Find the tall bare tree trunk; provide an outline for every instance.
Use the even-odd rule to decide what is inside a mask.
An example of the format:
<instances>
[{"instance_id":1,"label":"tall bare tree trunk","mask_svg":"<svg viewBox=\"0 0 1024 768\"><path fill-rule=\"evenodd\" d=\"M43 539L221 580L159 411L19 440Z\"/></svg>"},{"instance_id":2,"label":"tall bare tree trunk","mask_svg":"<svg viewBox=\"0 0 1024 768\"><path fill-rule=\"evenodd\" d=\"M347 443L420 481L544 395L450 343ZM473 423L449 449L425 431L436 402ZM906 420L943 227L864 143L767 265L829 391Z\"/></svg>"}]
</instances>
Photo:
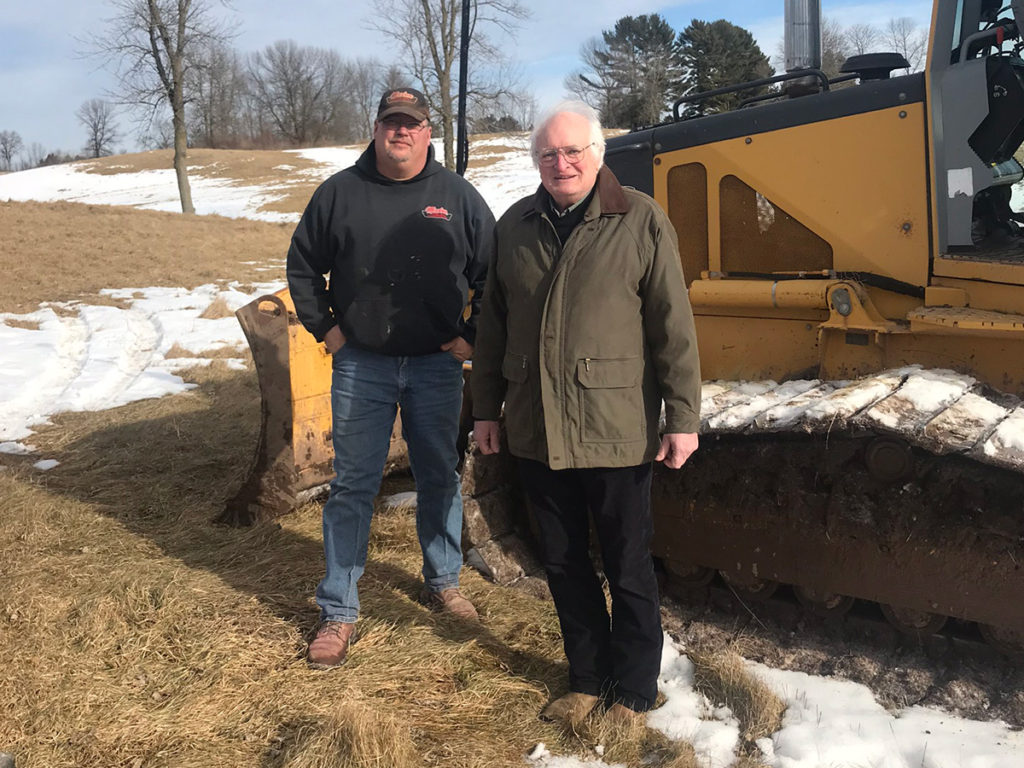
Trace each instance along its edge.
<instances>
[{"instance_id":1,"label":"tall bare tree trunk","mask_svg":"<svg viewBox=\"0 0 1024 768\"><path fill-rule=\"evenodd\" d=\"M167 52L171 73L169 92L172 111L172 120L174 135L174 164L183 214L194 214L195 210L192 202L190 184L187 174L187 131L185 115L184 80L184 64L185 48L188 42L186 28L191 0L178 0L176 22L176 35L173 41L166 41ZM150 0L150 8L155 9L154 0Z\"/></svg>"},{"instance_id":2,"label":"tall bare tree trunk","mask_svg":"<svg viewBox=\"0 0 1024 768\"><path fill-rule=\"evenodd\" d=\"M441 126L444 133L444 166L450 170L454 170L455 166L454 143L454 132L453 128L454 120L453 101L451 93L451 78L449 72L438 72L439 91L441 100L440 117Z\"/></svg>"},{"instance_id":3,"label":"tall bare tree trunk","mask_svg":"<svg viewBox=\"0 0 1024 768\"><path fill-rule=\"evenodd\" d=\"M106 32L93 38L92 45L96 53L116 63L123 103L145 106L151 119L165 102L171 108L174 150L173 162L183 214L195 214L187 174L188 139L185 107L188 101L190 71L194 71L205 52L214 51L231 36L226 22L220 22L210 16L214 3L226 4L228 0L108 0L118 14L108 21Z\"/></svg>"},{"instance_id":4,"label":"tall bare tree trunk","mask_svg":"<svg viewBox=\"0 0 1024 768\"><path fill-rule=\"evenodd\" d=\"M187 174L187 137L183 105L176 105L173 110L174 148L174 154L173 163L176 174L182 212L186 214L194 214L195 210L192 202L189 178Z\"/></svg>"}]
</instances>

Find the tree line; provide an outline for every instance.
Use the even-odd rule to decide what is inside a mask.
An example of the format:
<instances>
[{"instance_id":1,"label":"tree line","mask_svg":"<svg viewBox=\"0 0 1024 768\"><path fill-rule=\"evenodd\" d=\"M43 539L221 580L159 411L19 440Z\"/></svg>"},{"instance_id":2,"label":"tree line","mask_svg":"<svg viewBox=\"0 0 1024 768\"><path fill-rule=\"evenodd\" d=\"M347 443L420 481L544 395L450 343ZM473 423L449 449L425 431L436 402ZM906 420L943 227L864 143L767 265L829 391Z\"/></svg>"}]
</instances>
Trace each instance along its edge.
<instances>
[{"instance_id":1,"label":"tree line","mask_svg":"<svg viewBox=\"0 0 1024 768\"><path fill-rule=\"evenodd\" d=\"M708 21L695 19L679 33L659 14L621 17L612 28L584 44L580 52L581 66L565 77L565 89L597 108L606 127L628 128L655 124L665 119L677 98L772 76L776 69L748 30L724 20ZM827 17L822 24L822 70L830 77L838 76L843 62L851 55L877 51L893 51L903 54L910 64L909 72L923 68L927 45L927 30L920 29L910 18L894 18L882 27L859 23L846 28ZM743 101L770 93L768 85L701 100L682 109L685 116L697 116L736 109ZM778 62L784 57L780 40Z\"/></svg>"},{"instance_id":2,"label":"tree line","mask_svg":"<svg viewBox=\"0 0 1024 768\"><path fill-rule=\"evenodd\" d=\"M454 167L454 123L462 0L374 0L366 25L395 40L400 57L392 63L370 58L345 59L335 50L301 45L291 40L280 40L256 52L243 53L232 47L232 25L214 11L224 0L107 0L114 14L85 41L86 53L98 58L117 76L117 91L85 102L76 114L88 135L81 155L95 157L112 153L123 136L113 116L133 117L144 148L174 147L184 211L191 208L184 165L187 147L240 148L273 148L348 143L369 138L379 96L386 88L411 86L423 91L431 108L436 135L442 138L446 166ZM519 0L470 0L470 59L476 63L469 78L469 123L474 131L520 130L532 122L535 103L520 85L518 71L493 40L512 41L517 23L529 15ZM23 146L19 136L16 143L0 141L0 161L9 169Z\"/></svg>"}]
</instances>

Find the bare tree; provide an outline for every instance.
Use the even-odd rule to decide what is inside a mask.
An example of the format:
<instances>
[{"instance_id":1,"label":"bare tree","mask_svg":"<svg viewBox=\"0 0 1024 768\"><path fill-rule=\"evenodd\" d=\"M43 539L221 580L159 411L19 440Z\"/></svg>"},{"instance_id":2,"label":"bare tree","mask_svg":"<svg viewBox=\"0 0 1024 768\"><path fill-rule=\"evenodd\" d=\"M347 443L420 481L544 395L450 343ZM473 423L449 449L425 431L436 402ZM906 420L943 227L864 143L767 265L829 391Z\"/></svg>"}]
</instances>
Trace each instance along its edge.
<instances>
[{"instance_id":1,"label":"bare tree","mask_svg":"<svg viewBox=\"0 0 1024 768\"><path fill-rule=\"evenodd\" d=\"M187 130L186 109L190 72L203 48L215 42L228 40L229 34L225 24L213 17L211 10L215 1L227 6L226 0L110 0L116 15L108 21L106 31L89 42L94 53L113 65L120 83L118 95L122 103L146 108L151 120L162 104L169 105L173 130L174 164L183 213L194 213L187 173Z\"/></svg>"},{"instance_id":2,"label":"bare tree","mask_svg":"<svg viewBox=\"0 0 1024 768\"><path fill-rule=\"evenodd\" d=\"M532 95L524 90L513 92L492 100L479 100L474 102L469 109L469 120L473 133L502 133L523 131L529 129L532 125L536 111L536 103Z\"/></svg>"},{"instance_id":3,"label":"bare tree","mask_svg":"<svg viewBox=\"0 0 1024 768\"><path fill-rule=\"evenodd\" d=\"M376 59L357 58L350 66L350 94L353 105L361 120L361 129L364 133L363 139L372 135L372 128L378 102L381 92L386 89L379 86L384 66Z\"/></svg>"},{"instance_id":4,"label":"bare tree","mask_svg":"<svg viewBox=\"0 0 1024 768\"><path fill-rule=\"evenodd\" d=\"M860 55L876 50L881 36L879 30L871 24L861 23L850 26L845 32L845 38L850 55Z\"/></svg>"},{"instance_id":5,"label":"bare tree","mask_svg":"<svg viewBox=\"0 0 1024 768\"><path fill-rule=\"evenodd\" d=\"M343 124L352 116L353 108L345 102L351 73L335 50L298 46L293 40L276 42L251 56L249 66L250 82L255 101L260 109L269 116L277 134L293 145L314 144L326 138L340 138L351 129Z\"/></svg>"},{"instance_id":6,"label":"bare tree","mask_svg":"<svg viewBox=\"0 0 1024 768\"><path fill-rule=\"evenodd\" d=\"M87 156L95 158L113 154L113 145L119 138L117 128L114 122L114 109L110 103L101 99L91 99L84 102L76 112L76 116L87 132L87 139L83 150Z\"/></svg>"},{"instance_id":7,"label":"bare tree","mask_svg":"<svg viewBox=\"0 0 1024 768\"><path fill-rule=\"evenodd\" d=\"M43 162L48 153L40 142L33 142L26 146L23 153L24 157L21 163L21 169L29 169L39 167Z\"/></svg>"},{"instance_id":8,"label":"bare tree","mask_svg":"<svg viewBox=\"0 0 1024 768\"><path fill-rule=\"evenodd\" d=\"M897 52L903 55L910 65L908 72L916 72L923 68L927 52L928 36L927 30L920 29L910 17L891 18L882 33L883 42L887 50Z\"/></svg>"},{"instance_id":9,"label":"bare tree","mask_svg":"<svg viewBox=\"0 0 1024 768\"><path fill-rule=\"evenodd\" d=\"M12 161L19 153L23 146L21 137L16 131L4 130L0 132L0 159L3 163L3 168L7 170L12 170Z\"/></svg>"},{"instance_id":10,"label":"bare tree","mask_svg":"<svg viewBox=\"0 0 1024 768\"><path fill-rule=\"evenodd\" d=\"M831 78L838 76L841 68L854 46L848 37L847 31L838 21L830 17L822 17L821 24L821 70ZM784 39L780 39L777 44L775 57L772 62L777 71L784 71L786 59ZM848 87L851 83L839 83L832 88Z\"/></svg>"},{"instance_id":11,"label":"bare tree","mask_svg":"<svg viewBox=\"0 0 1024 768\"><path fill-rule=\"evenodd\" d=\"M824 17L821 24L821 68L830 78L838 76L842 66L849 54L849 44L844 30L839 22L832 18Z\"/></svg>"},{"instance_id":12,"label":"bare tree","mask_svg":"<svg viewBox=\"0 0 1024 768\"><path fill-rule=\"evenodd\" d=\"M192 98L189 116L189 131L195 145L214 147L237 146L239 142L246 93L248 85L244 67L237 52L221 41L213 41L197 57L197 64L192 68L189 88Z\"/></svg>"},{"instance_id":13,"label":"bare tree","mask_svg":"<svg viewBox=\"0 0 1024 768\"><path fill-rule=\"evenodd\" d=\"M575 70L566 75L563 83L566 91L593 107L601 114L605 114L608 110L610 99L609 95L613 87L612 82L605 82L602 76L604 72L603 62L601 56L604 44L600 38L594 37L583 43L580 48L580 56L584 68Z\"/></svg>"},{"instance_id":14,"label":"bare tree","mask_svg":"<svg viewBox=\"0 0 1024 768\"><path fill-rule=\"evenodd\" d=\"M381 94L385 91L403 87L406 83L407 77L397 65L392 64L386 70L381 77L379 83Z\"/></svg>"},{"instance_id":15,"label":"bare tree","mask_svg":"<svg viewBox=\"0 0 1024 768\"><path fill-rule=\"evenodd\" d=\"M141 132L138 138L141 146L146 149L153 150L173 149L174 145L174 131L172 123L168 118L161 120L153 120L147 126L145 131Z\"/></svg>"},{"instance_id":16,"label":"bare tree","mask_svg":"<svg viewBox=\"0 0 1024 768\"><path fill-rule=\"evenodd\" d=\"M430 107L433 118L443 133L445 167L454 170L455 164L453 123L455 118L456 82L461 33L461 0L374 0L374 19L383 21L369 21L371 28L397 41L403 47L408 74L418 81ZM506 59L501 49L488 41L487 34L492 33L502 36L504 49L515 34L516 22L527 17L529 13L519 0L470 0L470 56L476 67L471 66L472 84L467 90L472 98L494 98L515 88L515 83L501 82L498 78L488 81L484 74L485 66L492 67Z\"/></svg>"}]
</instances>

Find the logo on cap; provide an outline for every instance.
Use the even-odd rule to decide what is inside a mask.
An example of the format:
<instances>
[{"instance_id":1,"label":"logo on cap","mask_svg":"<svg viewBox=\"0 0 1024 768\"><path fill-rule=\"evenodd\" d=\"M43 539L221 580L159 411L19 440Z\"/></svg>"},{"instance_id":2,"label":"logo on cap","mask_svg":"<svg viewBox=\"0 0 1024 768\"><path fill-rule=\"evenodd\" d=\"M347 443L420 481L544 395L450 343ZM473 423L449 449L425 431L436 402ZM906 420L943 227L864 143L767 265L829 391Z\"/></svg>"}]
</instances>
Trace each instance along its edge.
<instances>
[{"instance_id":1,"label":"logo on cap","mask_svg":"<svg viewBox=\"0 0 1024 768\"><path fill-rule=\"evenodd\" d=\"M422 210L422 214L425 218L449 221L452 219L452 215L446 208L433 206L429 205Z\"/></svg>"},{"instance_id":2,"label":"logo on cap","mask_svg":"<svg viewBox=\"0 0 1024 768\"><path fill-rule=\"evenodd\" d=\"M416 96L405 91L395 91L387 96L386 100L389 105L397 101L416 103L418 99Z\"/></svg>"}]
</instances>

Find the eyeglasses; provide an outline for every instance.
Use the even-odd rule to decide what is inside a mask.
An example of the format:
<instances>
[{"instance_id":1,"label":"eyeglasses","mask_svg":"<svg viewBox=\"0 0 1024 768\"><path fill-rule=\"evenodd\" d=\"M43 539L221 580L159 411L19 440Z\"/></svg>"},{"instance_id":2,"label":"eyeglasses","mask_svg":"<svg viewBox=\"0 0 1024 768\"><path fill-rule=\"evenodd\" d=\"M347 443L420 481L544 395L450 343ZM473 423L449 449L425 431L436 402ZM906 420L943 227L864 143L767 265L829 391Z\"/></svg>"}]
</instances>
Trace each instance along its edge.
<instances>
[{"instance_id":1,"label":"eyeglasses","mask_svg":"<svg viewBox=\"0 0 1024 768\"><path fill-rule=\"evenodd\" d=\"M416 122L393 117L388 117L381 120L381 123L388 131L395 132L403 128L412 133L417 133L427 127L428 121L420 121Z\"/></svg>"},{"instance_id":2,"label":"eyeglasses","mask_svg":"<svg viewBox=\"0 0 1024 768\"><path fill-rule=\"evenodd\" d=\"M573 146L554 148L548 148L540 151L537 157L540 165L547 166L552 166L556 164L559 155L565 158L568 163L575 164L581 161L584 152L597 142L592 142L584 147Z\"/></svg>"}]
</instances>

